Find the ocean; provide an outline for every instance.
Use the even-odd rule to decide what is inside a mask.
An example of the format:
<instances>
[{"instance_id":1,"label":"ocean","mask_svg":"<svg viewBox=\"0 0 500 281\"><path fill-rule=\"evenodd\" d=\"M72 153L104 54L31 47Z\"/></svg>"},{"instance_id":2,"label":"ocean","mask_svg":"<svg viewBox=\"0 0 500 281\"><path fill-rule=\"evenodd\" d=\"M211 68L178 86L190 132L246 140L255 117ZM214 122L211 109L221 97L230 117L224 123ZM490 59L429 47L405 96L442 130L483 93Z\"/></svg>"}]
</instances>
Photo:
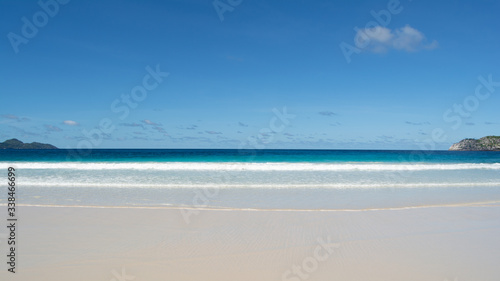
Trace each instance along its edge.
<instances>
[{"instance_id":1,"label":"ocean","mask_svg":"<svg viewBox=\"0 0 500 281\"><path fill-rule=\"evenodd\" d=\"M7 181L7 167L16 168L17 204L41 206L102 206L125 207L178 207L232 209L256 209L307 210L408 208L424 206L489 203L500 201L500 152L421 151L351 150L244 150L162 149L96 149L80 153L70 150L0 150L0 166ZM0 194L0 204L6 204L7 192Z\"/></svg>"}]
</instances>

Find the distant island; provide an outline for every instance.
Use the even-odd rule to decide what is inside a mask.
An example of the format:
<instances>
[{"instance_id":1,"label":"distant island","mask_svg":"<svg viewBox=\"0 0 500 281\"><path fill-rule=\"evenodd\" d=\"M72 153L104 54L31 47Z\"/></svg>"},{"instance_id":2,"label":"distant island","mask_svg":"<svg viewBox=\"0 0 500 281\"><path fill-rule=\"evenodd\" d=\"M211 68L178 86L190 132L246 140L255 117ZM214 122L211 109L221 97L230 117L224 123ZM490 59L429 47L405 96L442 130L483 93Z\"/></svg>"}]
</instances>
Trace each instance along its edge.
<instances>
[{"instance_id":1,"label":"distant island","mask_svg":"<svg viewBox=\"0 0 500 281\"><path fill-rule=\"evenodd\" d=\"M21 141L17 139L10 139L0 143L0 149L58 149L58 148L52 145L35 142L29 143L24 143Z\"/></svg>"},{"instance_id":2,"label":"distant island","mask_svg":"<svg viewBox=\"0 0 500 281\"><path fill-rule=\"evenodd\" d=\"M468 138L452 145L449 149L451 151L500 151L500 136L488 136L478 139Z\"/></svg>"}]
</instances>

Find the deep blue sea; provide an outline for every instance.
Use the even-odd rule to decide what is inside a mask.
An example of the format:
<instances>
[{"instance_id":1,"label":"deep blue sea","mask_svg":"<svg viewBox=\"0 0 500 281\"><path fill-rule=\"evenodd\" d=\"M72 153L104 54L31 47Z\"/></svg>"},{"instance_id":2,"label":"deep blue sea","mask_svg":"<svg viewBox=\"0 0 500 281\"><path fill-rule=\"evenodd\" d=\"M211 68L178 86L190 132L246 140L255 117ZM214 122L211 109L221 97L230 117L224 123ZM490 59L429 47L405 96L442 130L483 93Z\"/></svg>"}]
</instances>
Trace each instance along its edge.
<instances>
[{"instance_id":1,"label":"deep blue sea","mask_svg":"<svg viewBox=\"0 0 500 281\"><path fill-rule=\"evenodd\" d=\"M419 162L442 163L500 163L500 152L460 151L380 150L252 150L222 149L113 149L75 150L60 149L56 150L0 150L0 162L10 161L37 162L65 162L69 161L90 162L262 162L309 162L314 163L343 162Z\"/></svg>"},{"instance_id":2,"label":"deep blue sea","mask_svg":"<svg viewBox=\"0 0 500 281\"><path fill-rule=\"evenodd\" d=\"M0 168L6 171L11 166L17 169L18 203L26 205L152 207L235 208L278 209L336 209L391 208L454 204L486 203L500 200L500 152L403 151L357 150L210 150L194 149L190 150L154 149L96 149L87 151L65 150L0 150ZM5 191L0 197L0 204L5 204L7 195Z\"/></svg>"}]
</instances>

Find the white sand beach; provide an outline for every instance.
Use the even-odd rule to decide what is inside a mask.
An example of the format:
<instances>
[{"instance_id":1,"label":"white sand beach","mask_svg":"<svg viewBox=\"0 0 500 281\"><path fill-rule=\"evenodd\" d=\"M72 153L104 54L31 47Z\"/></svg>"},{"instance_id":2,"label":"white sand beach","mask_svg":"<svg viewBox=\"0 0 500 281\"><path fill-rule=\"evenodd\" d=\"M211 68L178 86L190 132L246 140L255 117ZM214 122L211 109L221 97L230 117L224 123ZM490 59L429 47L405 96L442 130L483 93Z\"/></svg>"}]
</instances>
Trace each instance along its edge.
<instances>
[{"instance_id":1,"label":"white sand beach","mask_svg":"<svg viewBox=\"0 0 500 281\"><path fill-rule=\"evenodd\" d=\"M15 274L7 272L5 263L0 274L0 280L138 280L354 280L427 280L498 280L500 273L498 265L500 258L500 204L483 204L463 206L436 206L402 209L310 211L288 210L201 210L186 223L180 209L154 208L39 207L19 206L17 269ZM6 248L3 240L2 249Z\"/></svg>"}]
</instances>

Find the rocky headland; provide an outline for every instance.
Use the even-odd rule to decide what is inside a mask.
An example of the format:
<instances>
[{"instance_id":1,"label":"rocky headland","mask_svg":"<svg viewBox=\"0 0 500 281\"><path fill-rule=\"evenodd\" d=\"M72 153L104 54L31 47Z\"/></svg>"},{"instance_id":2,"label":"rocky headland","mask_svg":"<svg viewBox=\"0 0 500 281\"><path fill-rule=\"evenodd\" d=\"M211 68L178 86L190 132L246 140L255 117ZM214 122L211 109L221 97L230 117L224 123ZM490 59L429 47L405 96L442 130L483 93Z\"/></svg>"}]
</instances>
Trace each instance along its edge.
<instances>
[{"instance_id":1,"label":"rocky headland","mask_svg":"<svg viewBox=\"0 0 500 281\"><path fill-rule=\"evenodd\" d=\"M449 149L451 151L500 151L500 136L488 136L478 139L468 138L452 145Z\"/></svg>"}]
</instances>

